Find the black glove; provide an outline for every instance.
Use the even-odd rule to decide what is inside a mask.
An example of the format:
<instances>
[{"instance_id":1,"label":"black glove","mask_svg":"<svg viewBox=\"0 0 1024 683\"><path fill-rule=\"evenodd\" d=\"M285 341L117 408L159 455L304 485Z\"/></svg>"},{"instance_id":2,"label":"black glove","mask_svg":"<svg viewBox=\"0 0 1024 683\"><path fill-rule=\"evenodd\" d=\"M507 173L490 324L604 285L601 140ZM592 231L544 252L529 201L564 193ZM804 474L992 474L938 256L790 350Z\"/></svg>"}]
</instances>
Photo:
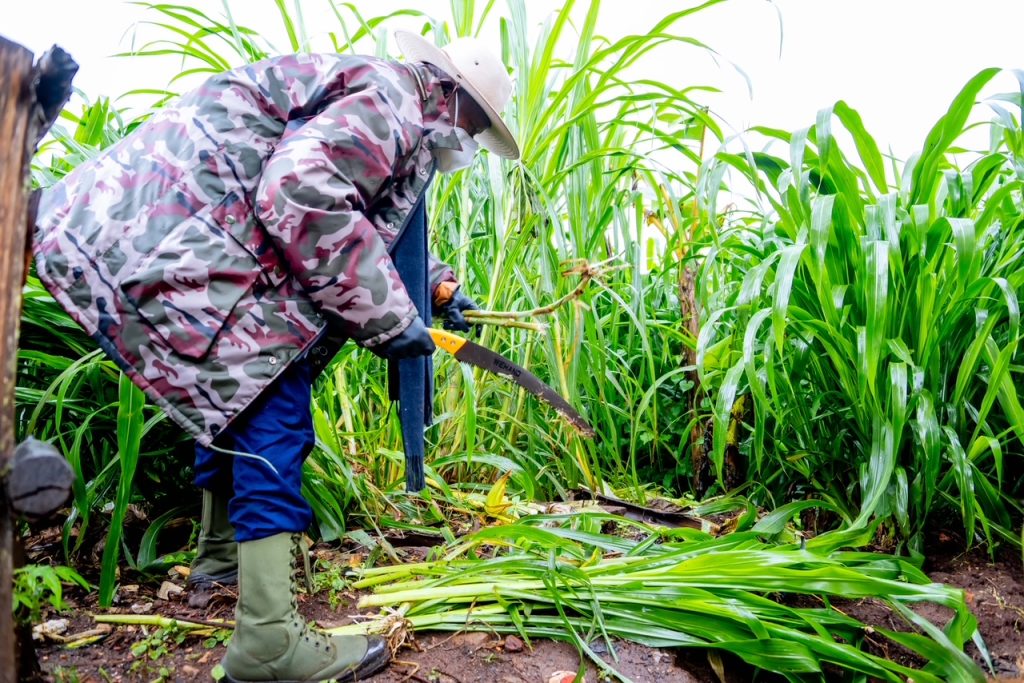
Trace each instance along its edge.
<instances>
[{"instance_id":1,"label":"black glove","mask_svg":"<svg viewBox=\"0 0 1024 683\"><path fill-rule=\"evenodd\" d=\"M470 298L463 293L461 288L455 291L447 303L433 308L434 315L444 319L443 329L465 332L469 332L471 328L463 314L465 310L479 310L479 306Z\"/></svg>"},{"instance_id":2,"label":"black glove","mask_svg":"<svg viewBox=\"0 0 1024 683\"><path fill-rule=\"evenodd\" d=\"M378 345L369 347L372 352L385 359L392 359L411 358L431 355L436 347L434 342L421 318L417 316L409 326L400 334Z\"/></svg>"}]
</instances>

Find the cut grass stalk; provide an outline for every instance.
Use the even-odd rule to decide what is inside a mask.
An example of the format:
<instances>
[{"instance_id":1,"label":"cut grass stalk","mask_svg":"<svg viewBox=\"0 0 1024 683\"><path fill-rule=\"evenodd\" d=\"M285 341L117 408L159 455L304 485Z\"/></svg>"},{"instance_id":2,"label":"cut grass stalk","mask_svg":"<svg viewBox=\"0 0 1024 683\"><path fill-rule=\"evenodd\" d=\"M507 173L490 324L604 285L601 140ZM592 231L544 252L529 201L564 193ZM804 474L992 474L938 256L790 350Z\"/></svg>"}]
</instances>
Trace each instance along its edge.
<instances>
[{"instance_id":1,"label":"cut grass stalk","mask_svg":"<svg viewBox=\"0 0 1024 683\"><path fill-rule=\"evenodd\" d=\"M234 628L234 622L223 620L187 620L170 618L159 615L142 615L102 614L93 616L94 622L119 625L129 625L152 626L160 628L171 628L188 631L218 629L229 629Z\"/></svg>"},{"instance_id":2,"label":"cut grass stalk","mask_svg":"<svg viewBox=\"0 0 1024 683\"><path fill-rule=\"evenodd\" d=\"M831 549L823 539L817 551L797 544L772 545L750 531L716 539L690 530L678 540L650 544L650 537L665 537L653 529L640 541L583 530L587 513L572 518L543 516L484 530L462 541L458 558L399 567L370 569L353 586L376 591L360 600L359 607L401 608L408 629L481 630L569 640L598 663L588 644L594 639L622 638L657 647L703 647L731 652L756 667L781 673L790 680L819 680L831 666L888 681L982 681L982 672L963 652L964 643L977 637L974 618L968 611L962 591L934 583L909 563L889 556ZM842 613L831 604L841 599L875 599L904 621L907 632L874 628ZM865 650L868 637L899 645L929 664L919 669L890 661ZM908 606L927 601L953 610L954 618L941 629L913 613ZM495 548L503 547L501 555L487 559L473 559L473 552ZM810 595L821 599L821 605L804 606ZM635 530L645 527L622 519L622 525ZM343 631L374 628L366 624Z\"/></svg>"}]
</instances>

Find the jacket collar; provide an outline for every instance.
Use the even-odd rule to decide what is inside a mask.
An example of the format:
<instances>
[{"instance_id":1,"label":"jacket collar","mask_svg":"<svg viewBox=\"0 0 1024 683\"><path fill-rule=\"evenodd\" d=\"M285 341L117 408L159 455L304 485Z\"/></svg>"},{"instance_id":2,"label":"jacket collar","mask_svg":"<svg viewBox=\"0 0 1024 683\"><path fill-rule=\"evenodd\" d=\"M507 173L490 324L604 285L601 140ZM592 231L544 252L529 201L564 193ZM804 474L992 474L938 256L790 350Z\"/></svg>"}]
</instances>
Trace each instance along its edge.
<instances>
[{"instance_id":1,"label":"jacket collar","mask_svg":"<svg viewBox=\"0 0 1024 683\"><path fill-rule=\"evenodd\" d=\"M455 126L448 108L440 78L425 63L412 63L406 65L413 74L421 100L421 105L423 116L423 134L428 149L444 148L462 149L455 132Z\"/></svg>"}]
</instances>

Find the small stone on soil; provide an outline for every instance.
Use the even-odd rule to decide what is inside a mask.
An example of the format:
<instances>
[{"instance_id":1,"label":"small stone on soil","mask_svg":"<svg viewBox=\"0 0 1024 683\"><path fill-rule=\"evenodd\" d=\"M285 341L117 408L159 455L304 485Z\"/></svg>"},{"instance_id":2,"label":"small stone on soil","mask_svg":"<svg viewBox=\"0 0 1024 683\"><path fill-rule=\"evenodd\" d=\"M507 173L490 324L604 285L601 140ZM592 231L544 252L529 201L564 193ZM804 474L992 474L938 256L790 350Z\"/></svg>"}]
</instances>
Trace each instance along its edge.
<instances>
[{"instance_id":1,"label":"small stone on soil","mask_svg":"<svg viewBox=\"0 0 1024 683\"><path fill-rule=\"evenodd\" d=\"M68 619L61 618L59 619L53 619L37 625L32 628L32 636L34 640L42 640L47 637L52 638L57 637L67 632L69 625Z\"/></svg>"},{"instance_id":2,"label":"small stone on soil","mask_svg":"<svg viewBox=\"0 0 1024 683\"><path fill-rule=\"evenodd\" d=\"M453 643L460 646L467 646L476 649L485 647L490 639L490 634L483 632L468 632L456 634L453 638Z\"/></svg>"},{"instance_id":3,"label":"small stone on soil","mask_svg":"<svg viewBox=\"0 0 1024 683\"><path fill-rule=\"evenodd\" d=\"M521 639L513 635L509 635L505 638L504 645L504 651L514 653L521 652L524 648L524 644Z\"/></svg>"},{"instance_id":4,"label":"small stone on soil","mask_svg":"<svg viewBox=\"0 0 1024 683\"><path fill-rule=\"evenodd\" d=\"M182 587L169 581L163 581L157 593L157 597L162 600L168 601L173 597L181 594L185 591Z\"/></svg>"},{"instance_id":5,"label":"small stone on soil","mask_svg":"<svg viewBox=\"0 0 1024 683\"><path fill-rule=\"evenodd\" d=\"M576 683L576 672L558 671L551 674L547 682L548 683ZM579 683L586 683L585 678L581 678Z\"/></svg>"}]
</instances>

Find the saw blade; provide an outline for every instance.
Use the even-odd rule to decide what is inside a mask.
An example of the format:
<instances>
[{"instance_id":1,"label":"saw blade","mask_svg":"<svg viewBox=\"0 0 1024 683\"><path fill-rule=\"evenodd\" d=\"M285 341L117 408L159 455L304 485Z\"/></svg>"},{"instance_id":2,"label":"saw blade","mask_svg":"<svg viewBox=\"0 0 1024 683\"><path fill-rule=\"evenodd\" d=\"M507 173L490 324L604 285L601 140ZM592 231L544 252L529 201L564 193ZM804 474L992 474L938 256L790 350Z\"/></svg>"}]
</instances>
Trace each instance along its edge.
<instances>
[{"instance_id":1,"label":"saw blade","mask_svg":"<svg viewBox=\"0 0 1024 683\"><path fill-rule=\"evenodd\" d=\"M436 344L460 361L506 378L522 387L544 402L549 404L573 426L582 435L588 438L593 438L595 434L593 427L559 394L529 371L496 352L447 331L431 328L430 333Z\"/></svg>"}]
</instances>

